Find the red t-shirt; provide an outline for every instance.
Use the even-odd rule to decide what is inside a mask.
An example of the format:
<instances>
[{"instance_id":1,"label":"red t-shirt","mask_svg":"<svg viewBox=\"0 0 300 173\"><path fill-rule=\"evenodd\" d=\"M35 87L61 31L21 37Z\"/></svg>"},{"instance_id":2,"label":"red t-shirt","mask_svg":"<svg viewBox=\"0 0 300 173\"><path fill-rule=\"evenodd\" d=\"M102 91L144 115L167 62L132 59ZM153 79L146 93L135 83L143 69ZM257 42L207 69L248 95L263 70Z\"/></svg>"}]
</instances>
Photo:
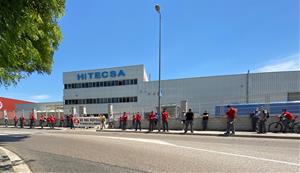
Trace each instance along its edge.
<instances>
[{"instance_id":1,"label":"red t-shirt","mask_svg":"<svg viewBox=\"0 0 300 173\"><path fill-rule=\"evenodd\" d=\"M136 121L141 121L141 115L140 114L136 114L135 118L136 116Z\"/></svg>"},{"instance_id":2,"label":"red t-shirt","mask_svg":"<svg viewBox=\"0 0 300 173\"><path fill-rule=\"evenodd\" d=\"M44 121L45 120L45 116L43 114L40 118L40 121Z\"/></svg>"},{"instance_id":3,"label":"red t-shirt","mask_svg":"<svg viewBox=\"0 0 300 173\"><path fill-rule=\"evenodd\" d=\"M30 120L35 120L35 118L33 114L30 115Z\"/></svg>"},{"instance_id":4,"label":"red t-shirt","mask_svg":"<svg viewBox=\"0 0 300 173\"><path fill-rule=\"evenodd\" d=\"M164 121L168 121L169 113L167 112L163 112L162 115L162 120Z\"/></svg>"},{"instance_id":5,"label":"red t-shirt","mask_svg":"<svg viewBox=\"0 0 300 173\"><path fill-rule=\"evenodd\" d=\"M153 113L149 113L148 120L154 120L155 118L155 114Z\"/></svg>"},{"instance_id":6,"label":"red t-shirt","mask_svg":"<svg viewBox=\"0 0 300 173\"><path fill-rule=\"evenodd\" d=\"M227 117L231 119L234 119L235 118L236 110L237 109L231 108L230 107L226 113Z\"/></svg>"},{"instance_id":7,"label":"red t-shirt","mask_svg":"<svg viewBox=\"0 0 300 173\"><path fill-rule=\"evenodd\" d=\"M126 114L124 114L122 119L124 120L122 121L127 121L128 117L128 115Z\"/></svg>"},{"instance_id":8,"label":"red t-shirt","mask_svg":"<svg viewBox=\"0 0 300 173\"><path fill-rule=\"evenodd\" d=\"M295 118L295 116L291 113L287 111L283 113L285 117L289 120L294 120Z\"/></svg>"},{"instance_id":9,"label":"red t-shirt","mask_svg":"<svg viewBox=\"0 0 300 173\"><path fill-rule=\"evenodd\" d=\"M132 120L135 121L136 121L136 115L133 115Z\"/></svg>"}]
</instances>

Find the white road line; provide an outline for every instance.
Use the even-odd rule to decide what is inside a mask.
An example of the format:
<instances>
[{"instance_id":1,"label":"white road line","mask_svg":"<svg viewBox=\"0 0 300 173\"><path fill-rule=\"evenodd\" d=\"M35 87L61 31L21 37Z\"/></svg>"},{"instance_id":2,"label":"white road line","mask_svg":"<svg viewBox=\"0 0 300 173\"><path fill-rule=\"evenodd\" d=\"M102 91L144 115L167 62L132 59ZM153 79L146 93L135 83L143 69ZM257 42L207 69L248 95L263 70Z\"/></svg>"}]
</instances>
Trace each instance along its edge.
<instances>
[{"instance_id":1,"label":"white road line","mask_svg":"<svg viewBox=\"0 0 300 173\"><path fill-rule=\"evenodd\" d=\"M258 160L273 162L278 163L286 164L296 166L300 166L300 164L299 163L289 162L277 160L263 158L251 156L238 154L224 152L211 150L196 148L184 146L175 145L174 147L186 149L201 151L213 153L225 155L228 155L233 156L246 158Z\"/></svg>"},{"instance_id":2,"label":"white road line","mask_svg":"<svg viewBox=\"0 0 300 173\"><path fill-rule=\"evenodd\" d=\"M32 173L30 169L26 163L24 163L24 160L23 160L16 154L2 147L0 147L0 149L4 151L9 158L13 164L13 168L14 172L21 173Z\"/></svg>"},{"instance_id":3,"label":"white road line","mask_svg":"<svg viewBox=\"0 0 300 173\"><path fill-rule=\"evenodd\" d=\"M175 146L175 145L170 143L159 140L148 139L138 138L132 138L118 137L102 136L98 136L102 138L113 139L118 139L132 141L142 142L146 143L150 143L164 145Z\"/></svg>"},{"instance_id":4,"label":"white road line","mask_svg":"<svg viewBox=\"0 0 300 173\"><path fill-rule=\"evenodd\" d=\"M265 161L278 163L285 164L289 165L296 166L300 167L300 163L289 162L277 160L258 157L246 155L238 154L231 153L219 151L205 149L190 147L185 146L177 145L163 141L159 140L146 139L140 138L132 138L118 137L102 136L98 136L102 138L124 140L141 142L148 143L152 143L156 144L172 146L178 148L193 150L207 152L224 155L246 158L250 159L259 160Z\"/></svg>"}]
</instances>

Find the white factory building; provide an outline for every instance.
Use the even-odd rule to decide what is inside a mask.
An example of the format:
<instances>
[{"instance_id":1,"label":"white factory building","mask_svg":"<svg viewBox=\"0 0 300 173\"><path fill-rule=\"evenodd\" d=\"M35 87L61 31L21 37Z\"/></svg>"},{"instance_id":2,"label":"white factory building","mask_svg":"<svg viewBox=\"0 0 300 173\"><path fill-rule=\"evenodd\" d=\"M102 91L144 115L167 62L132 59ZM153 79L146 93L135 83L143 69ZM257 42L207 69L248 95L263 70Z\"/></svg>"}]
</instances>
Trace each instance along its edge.
<instances>
[{"instance_id":1,"label":"white factory building","mask_svg":"<svg viewBox=\"0 0 300 173\"><path fill-rule=\"evenodd\" d=\"M300 100L300 71L289 71L285 72L249 73L242 74L188 78L165 80L161 80L161 105L168 108L172 116L178 116L186 105L194 111L196 115L206 110L213 114L217 105L256 103L286 102ZM63 73L63 79L64 89L63 94L64 110L64 114L76 113L79 117L83 114L91 116L103 113L108 114L112 109L115 116L124 112L140 112L144 113L152 110L156 111L158 103L158 81L149 81L144 65L135 65L129 66L99 69L68 72Z\"/></svg>"}]
</instances>

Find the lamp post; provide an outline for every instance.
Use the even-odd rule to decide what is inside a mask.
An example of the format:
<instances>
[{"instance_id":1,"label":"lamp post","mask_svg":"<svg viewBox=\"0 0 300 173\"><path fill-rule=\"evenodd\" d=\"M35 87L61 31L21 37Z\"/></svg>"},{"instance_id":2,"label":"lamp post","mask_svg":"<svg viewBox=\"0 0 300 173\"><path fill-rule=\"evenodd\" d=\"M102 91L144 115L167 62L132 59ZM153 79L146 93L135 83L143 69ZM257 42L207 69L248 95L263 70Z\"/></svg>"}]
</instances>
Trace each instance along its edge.
<instances>
[{"instance_id":1,"label":"lamp post","mask_svg":"<svg viewBox=\"0 0 300 173\"><path fill-rule=\"evenodd\" d=\"M159 72L158 89L158 107L159 123L159 132L160 130L160 125L161 121L160 123L161 115L161 18L160 5L158 4L155 5L155 10L158 12L159 16Z\"/></svg>"}]
</instances>

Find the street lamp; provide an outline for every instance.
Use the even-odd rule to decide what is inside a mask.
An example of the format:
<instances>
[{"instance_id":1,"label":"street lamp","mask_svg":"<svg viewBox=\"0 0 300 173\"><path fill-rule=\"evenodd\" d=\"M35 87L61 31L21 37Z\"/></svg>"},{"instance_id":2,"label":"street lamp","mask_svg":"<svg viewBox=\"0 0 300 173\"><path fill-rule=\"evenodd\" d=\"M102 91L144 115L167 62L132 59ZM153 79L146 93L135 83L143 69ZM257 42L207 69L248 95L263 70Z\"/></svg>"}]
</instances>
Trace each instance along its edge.
<instances>
[{"instance_id":1,"label":"street lamp","mask_svg":"<svg viewBox=\"0 0 300 173\"><path fill-rule=\"evenodd\" d=\"M159 123L159 132L160 130L160 125L161 121L160 123L161 115L161 20L160 5L158 4L155 5L155 10L158 12L159 16L159 73L158 94L158 107Z\"/></svg>"}]
</instances>

